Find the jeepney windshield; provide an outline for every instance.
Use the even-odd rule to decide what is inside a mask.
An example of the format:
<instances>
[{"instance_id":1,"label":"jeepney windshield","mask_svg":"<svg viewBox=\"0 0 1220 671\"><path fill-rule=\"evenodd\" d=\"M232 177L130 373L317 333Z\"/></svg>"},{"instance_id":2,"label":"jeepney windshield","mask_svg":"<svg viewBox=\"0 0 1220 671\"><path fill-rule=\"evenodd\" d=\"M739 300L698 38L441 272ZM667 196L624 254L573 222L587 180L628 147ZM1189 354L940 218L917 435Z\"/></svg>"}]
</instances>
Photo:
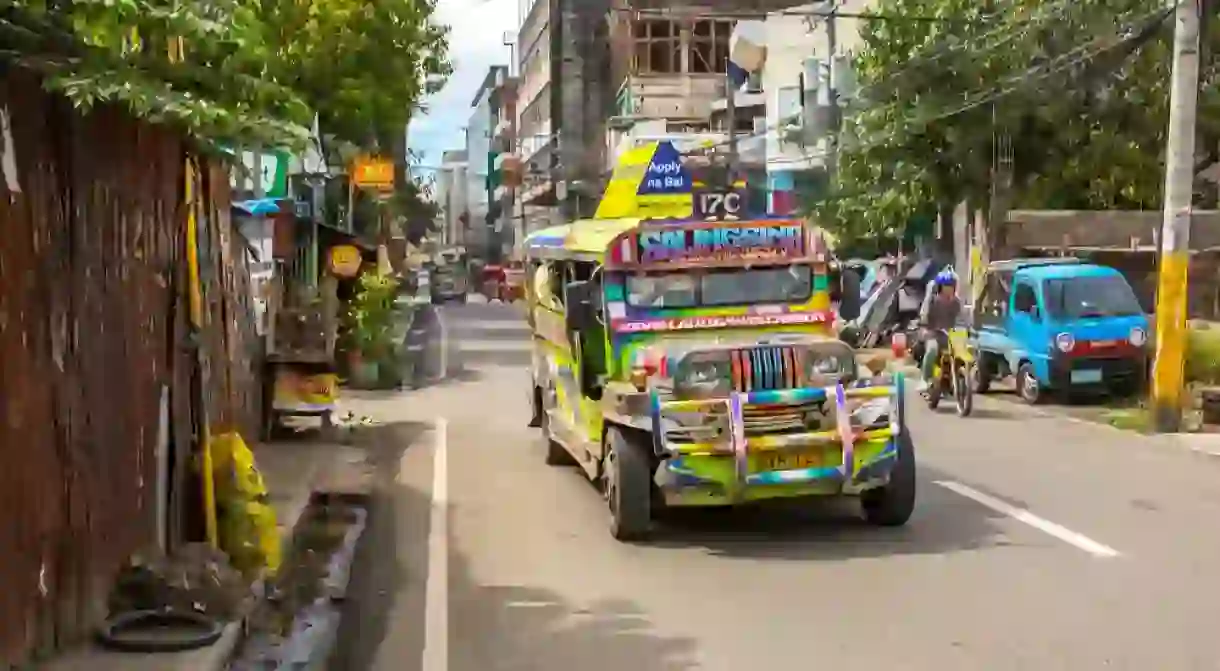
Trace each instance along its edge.
<instances>
[{"instance_id":1,"label":"jeepney windshield","mask_svg":"<svg viewBox=\"0 0 1220 671\"><path fill-rule=\"evenodd\" d=\"M812 280L810 268L804 265L753 269L716 270L699 273L684 272L639 274L627 277L627 302L634 307L679 308L776 303L795 303L807 301L812 293Z\"/></svg>"}]
</instances>

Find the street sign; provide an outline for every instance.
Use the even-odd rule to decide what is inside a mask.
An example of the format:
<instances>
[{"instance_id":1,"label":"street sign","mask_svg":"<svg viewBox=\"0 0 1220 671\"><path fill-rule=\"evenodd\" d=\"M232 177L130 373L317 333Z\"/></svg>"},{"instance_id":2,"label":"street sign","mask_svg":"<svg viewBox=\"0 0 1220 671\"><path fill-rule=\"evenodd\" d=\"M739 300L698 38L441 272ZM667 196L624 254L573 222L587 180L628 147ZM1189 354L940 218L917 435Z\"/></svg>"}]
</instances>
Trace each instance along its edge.
<instances>
[{"instance_id":1,"label":"street sign","mask_svg":"<svg viewBox=\"0 0 1220 671\"><path fill-rule=\"evenodd\" d=\"M694 218L707 220L738 219L745 215L747 211L747 190L743 188L725 190L709 189L699 189L694 192Z\"/></svg>"},{"instance_id":2,"label":"street sign","mask_svg":"<svg viewBox=\"0 0 1220 671\"><path fill-rule=\"evenodd\" d=\"M350 245L338 245L330 249L329 265L331 273L338 277L345 278L355 277L359 272L363 262L361 252L357 247Z\"/></svg>"},{"instance_id":3,"label":"street sign","mask_svg":"<svg viewBox=\"0 0 1220 671\"><path fill-rule=\"evenodd\" d=\"M646 168L636 195L678 195L690 193L692 186L692 177L683 164L679 153L671 141L661 141L658 145Z\"/></svg>"},{"instance_id":4,"label":"street sign","mask_svg":"<svg viewBox=\"0 0 1220 671\"><path fill-rule=\"evenodd\" d=\"M392 190L394 186L394 166L392 162L375 157L364 156L355 160L351 170L351 178L354 185L358 188L364 188L378 190Z\"/></svg>"}]
</instances>

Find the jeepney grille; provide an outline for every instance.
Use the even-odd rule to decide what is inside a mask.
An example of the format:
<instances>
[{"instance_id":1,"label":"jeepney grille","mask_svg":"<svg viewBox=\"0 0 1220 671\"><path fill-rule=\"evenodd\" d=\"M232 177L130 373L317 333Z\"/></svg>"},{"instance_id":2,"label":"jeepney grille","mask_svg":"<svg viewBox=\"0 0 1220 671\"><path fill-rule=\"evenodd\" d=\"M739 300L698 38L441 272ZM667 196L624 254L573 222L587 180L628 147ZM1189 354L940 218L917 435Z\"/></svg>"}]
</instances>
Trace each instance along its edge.
<instances>
[{"instance_id":1,"label":"jeepney grille","mask_svg":"<svg viewBox=\"0 0 1220 671\"><path fill-rule=\"evenodd\" d=\"M801 369L801 357L796 347L787 346L772 346L770 347L757 347L733 350L730 354L733 386L735 390L741 392L795 388L800 385Z\"/></svg>"}]
</instances>

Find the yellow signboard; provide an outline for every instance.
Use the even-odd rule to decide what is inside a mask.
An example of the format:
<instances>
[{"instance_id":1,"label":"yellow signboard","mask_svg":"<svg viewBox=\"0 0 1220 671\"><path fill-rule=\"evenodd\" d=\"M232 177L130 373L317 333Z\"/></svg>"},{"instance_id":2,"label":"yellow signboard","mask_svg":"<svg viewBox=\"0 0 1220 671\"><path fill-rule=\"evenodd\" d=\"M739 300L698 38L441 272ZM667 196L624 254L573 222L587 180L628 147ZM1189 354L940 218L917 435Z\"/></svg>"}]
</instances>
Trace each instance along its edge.
<instances>
[{"instance_id":1,"label":"yellow signboard","mask_svg":"<svg viewBox=\"0 0 1220 671\"><path fill-rule=\"evenodd\" d=\"M693 211L693 199L691 193L671 194L639 195L640 186L660 142L650 142L637 148L626 151L620 157L598 207L595 218L602 219L636 218L650 219L690 218Z\"/></svg>"},{"instance_id":2,"label":"yellow signboard","mask_svg":"<svg viewBox=\"0 0 1220 671\"><path fill-rule=\"evenodd\" d=\"M280 367L275 374L273 406L276 411L287 412L326 412L334 409L337 396L337 377L333 374L318 374L308 375Z\"/></svg>"},{"instance_id":3,"label":"yellow signboard","mask_svg":"<svg viewBox=\"0 0 1220 671\"><path fill-rule=\"evenodd\" d=\"M358 188L364 188L380 190L393 190L395 177L393 162L374 157L362 157L355 160L351 170L351 178L354 186Z\"/></svg>"},{"instance_id":4,"label":"yellow signboard","mask_svg":"<svg viewBox=\"0 0 1220 671\"><path fill-rule=\"evenodd\" d=\"M351 245L340 245L330 248L329 268L331 273L339 277L348 278L355 277L359 272L362 265L363 259L359 249Z\"/></svg>"}]
</instances>

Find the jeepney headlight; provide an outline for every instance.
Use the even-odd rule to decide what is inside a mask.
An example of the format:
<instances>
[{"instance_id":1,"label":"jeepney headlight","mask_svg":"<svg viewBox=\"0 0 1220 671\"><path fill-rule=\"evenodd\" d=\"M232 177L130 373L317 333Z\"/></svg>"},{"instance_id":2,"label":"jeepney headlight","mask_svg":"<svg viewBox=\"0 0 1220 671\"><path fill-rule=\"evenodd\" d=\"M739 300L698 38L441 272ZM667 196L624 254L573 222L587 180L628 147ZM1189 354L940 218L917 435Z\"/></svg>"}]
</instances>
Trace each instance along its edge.
<instances>
[{"instance_id":1,"label":"jeepney headlight","mask_svg":"<svg viewBox=\"0 0 1220 671\"><path fill-rule=\"evenodd\" d=\"M857 364L854 356L850 351L844 354L813 347L805 353L806 370L806 380L824 380L828 378L834 378L842 380L854 379L857 375Z\"/></svg>"},{"instance_id":2,"label":"jeepney headlight","mask_svg":"<svg viewBox=\"0 0 1220 671\"><path fill-rule=\"evenodd\" d=\"M1145 345L1147 341L1147 334L1143 328L1136 327L1131 330L1129 337L1129 342L1136 347L1141 347Z\"/></svg>"},{"instance_id":3,"label":"jeepney headlight","mask_svg":"<svg viewBox=\"0 0 1220 671\"><path fill-rule=\"evenodd\" d=\"M679 365L674 378L675 391L678 395L686 397L712 397L726 395L732 391L731 377L732 373L728 352L717 352L715 353L693 353L684 358Z\"/></svg>"}]
</instances>

